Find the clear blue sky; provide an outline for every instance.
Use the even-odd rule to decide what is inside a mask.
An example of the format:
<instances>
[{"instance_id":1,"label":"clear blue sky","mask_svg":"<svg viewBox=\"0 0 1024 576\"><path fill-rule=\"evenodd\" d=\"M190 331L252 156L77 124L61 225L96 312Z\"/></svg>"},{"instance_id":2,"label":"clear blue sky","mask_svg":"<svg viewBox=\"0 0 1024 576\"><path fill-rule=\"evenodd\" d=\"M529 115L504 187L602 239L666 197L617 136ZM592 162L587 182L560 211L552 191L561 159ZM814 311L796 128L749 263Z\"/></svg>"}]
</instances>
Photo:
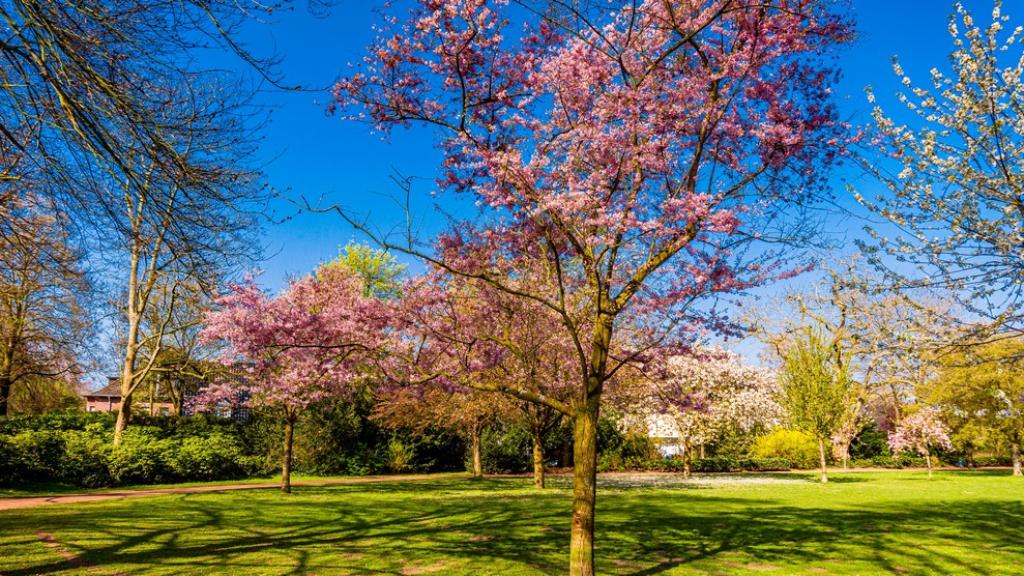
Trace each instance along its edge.
<instances>
[{"instance_id":1,"label":"clear blue sky","mask_svg":"<svg viewBox=\"0 0 1024 576\"><path fill-rule=\"evenodd\" d=\"M324 113L330 96L325 92L287 93L270 89L259 94L258 103L273 108L271 121L262 134L260 157L270 184L290 196L341 204L369 214L378 224L401 223L402 215L386 196L397 191L389 176L393 168L409 175L432 177L440 159L427 132L396 132L389 143L370 133L367 126L345 122ZM838 90L845 114L862 121L868 108L862 89L870 83L882 97L893 93L898 85L891 71L890 58L898 54L910 74L921 79L932 66L943 66L950 47L946 26L952 4L943 0L852 0L860 38L844 50L840 63L845 77ZM325 19L309 14L301 0L293 11L275 15L268 24L249 27L243 39L256 54L275 54L282 59L278 67L285 83L316 87L327 87L350 63L359 59L372 34L370 28L377 18L374 0L339 0ZM339 247L357 236L334 214L300 214L286 221L266 223L263 283L272 290L281 287L288 275L301 275L336 254ZM858 235L863 223L835 214L832 229L840 238ZM293 215L298 211L293 203L282 199L272 204L275 221ZM842 206L851 206L840 181L860 178L853 170L837 173L837 195ZM427 229L438 224L428 200L420 200L418 213ZM969 1L980 21L986 21L992 7L988 1ZM419 192L428 193L432 183L426 180L419 185ZM1014 17L1014 5L1003 9ZM859 183L870 191L870 182Z\"/></svg>"}]
</instances>

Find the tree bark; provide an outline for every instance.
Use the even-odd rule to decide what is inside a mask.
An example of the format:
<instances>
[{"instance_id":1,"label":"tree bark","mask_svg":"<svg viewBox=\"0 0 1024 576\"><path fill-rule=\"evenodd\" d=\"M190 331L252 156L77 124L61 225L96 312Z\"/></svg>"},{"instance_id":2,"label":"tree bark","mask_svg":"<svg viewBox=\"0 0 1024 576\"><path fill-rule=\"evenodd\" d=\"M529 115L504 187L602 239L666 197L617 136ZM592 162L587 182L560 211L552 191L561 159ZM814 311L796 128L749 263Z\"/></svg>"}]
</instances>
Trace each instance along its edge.
<instances>
[{"instance_id":1,"label":"tree bark","mask_svg":"<svg viewBox=\"0 0 1024 576\"><path fill-rule=\"evenodd\" d=\"M4 417L8 415L8 408L11 390L12 388L12 383L11 379L7 377L0 378L0 417Z\"/></svg>"},{"instance_id":2,"label":"tree bark","mask_svg":"<svg viewBox=\"0 0 1024 576\"><path fill-rule=\"evenodd\" d=\"M113 443L115 447L120 444L123 434L127 427L131 417L132 401L132 394L123 395L115 424Z\"/></svg>"},{"instance_id":3,"label":"tree bark","mask_svg":"<svg viewBox=\"0 0 1024 576\"><path fill-rule=\"evenodd\" d=\"M473 465L473 478L482 478L483 474L482 470L481 447L481 434L479 429L474 429L471 434L471 445Z\"/></svg>"},{"instance_id":4,"label":"tree bark","mask_svg":"<svg viewBox=\"0 0 1024 576\"><path fill-rule=\"evenodd\" d=\"M688 443L684 442L683 447L683 461L684 467L683 474L686 479L690 478L691 474L691 464L692 460L691 453L692 452L691 447Z\"/></svg>"},{"instance_id":5,"label":"tree bark","mask_svg":"<svg viewBox=\"0 0 1024 576\"><path fill-rule=\"evenodd\" d=\"M545 485L544 456L543 441L542 433L538 430L534 430L532 435L533 443L532 449L533 463L533 469L534 487L537 489L543 489Z\"/></svg>"},{"instance_id":6,"label":"tree bark","mask_svg":"<svg viewBox=\"0 0 1024 576\"><path fill-rule=\"evenodd\" d=\"M286 417L284 425L284 438L282 464L281 491L286 494L291 492L291 481L290 477L292 464L293 450L294 424L294 417L290 415Z\"/></svg>"},{"instance_id":7,"label":"tree bark","mask_svg":"<svg viewBox=\"0 0 1024 576\"><path fill-rule=\"evenodd\" d=\"M1024 471L1022 469L1020 445L1019 441L1015 441L1011 443L1013 471L1013 476L1020 476L1024 475Z\"/></svg>"},{"instance_id":8,"label":"tree bark","mask_svg":"<svg viewBox=\"0 0 1024 576\"><path fill-rule=\"evenodd\" d=\"M821 473L821 483L828 483L826 454L824 442L823 438L818 438L819 448L820 461Z\"/></svg>"},{"instance_id":9,"label":"tree bark","mask_svg":"<svg viewBox=\"0 0 1024 576\"><path fill-rule=\"evenodd\" d=\"M575 416L574 425L574 476L573 517L571 529L570 554L570 576L594 576L594 540L597 458L597 426L599 411L599 396L593 395Z\"/></svg>"},{"instance_id":10,"label":"tree bark","mask_svg":"<svg viewBox=\"0 0 1024 576\"><path fill-rule=\"evenodd\" d=\"M931 462L930 453L926 452L925 456L927 469L929 478L932 478L933 474L932 466Z\"/></svg>"}]
</instances>

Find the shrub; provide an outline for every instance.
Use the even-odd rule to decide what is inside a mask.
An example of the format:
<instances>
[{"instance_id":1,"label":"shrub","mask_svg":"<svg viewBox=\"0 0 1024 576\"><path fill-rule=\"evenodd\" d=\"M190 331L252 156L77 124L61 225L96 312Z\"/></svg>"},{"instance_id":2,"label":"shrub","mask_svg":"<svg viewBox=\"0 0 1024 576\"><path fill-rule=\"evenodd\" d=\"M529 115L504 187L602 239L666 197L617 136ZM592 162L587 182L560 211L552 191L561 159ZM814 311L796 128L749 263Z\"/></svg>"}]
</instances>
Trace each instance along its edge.
<instances>
[{"instance_id":1,"label":"shrub","mask_svg":"<svg viewBox=\"0 0 1024 576\"><path fill-rule=\"evenodd\" d=\"M736 458L725 456L715 456L713 457L696 459L691 462L691 471L702 473L716 473L750 471L754 472L777 471L785 471L790 469L790 463L785 458ZM682 473L685 469L685 461L681 458L659 458L644 460L634 460L630 464L620 468L611 467L612 461L609 457L599 463L599 471L654 471Z\"/></svg>"},{"instance_id":2,"label":"shrub","mask_svg":"<svg viewBox=\"0 0 1024 576\"><path fill-rule=\"evenodd\" d=\"M176 479L170 464L177 442L159 439L153 429L145 427L130 427L124 432L120 444L112 450L109 462L111 479L118 484L137 484L170 482Z\"/></svg>"},{"instance_id":3,"label":"shrub","mask_svg":"<svg viewBox=\"0 0 1024 576\"><path fill-rule=\"evenodd\" d=\"M14 454L13 459L16 463L15 475L19 481L46 481L55 479L60 477L61 458L64 452L64 441L63 434L59 431L43 430L24 430L11 437L9 441Z\"/></svg>"},{"instance_id":4,"label":"shrub","mask_svg":"<svg viewBox=\"0 0 1024 576\"><path fill-rule=\"evenodd\" d=\"M1005 466L1009 466L1012 465L1012 458L1007 456L996 456L979 456L975 457L973 462L975 467Z\"/></svg>"},{"instance_id":5,"label":"shrub","mask_svg":"<svg viewBox=\"0 0 1024 576\"><path fill-rule=\"evenodd\" d=\"M888 437L886 433L878 428L875 422L871 420L861 429L850 445L850 456L852 460L863 459L868 459L889 454L887 442Z\"/></svg>"},{"instance_id":6,"label":"shrub","mask_svg":"<svg viewBox=\"0 0 1024 576\"><path fill-rule=\"evenodd\" d=\"M783 429L779 428L760 438L755 441L752 452L753 456L759 458L779 458L784 459L796 468L814 468L818 466L819 460L819 448L816 440L811 435L801 431Z\"/></svg>"},{"instance_id":7,"label":"shrub","mask_svg":"<svg viewBox=\"0 0 1024 576\"><path fill-rule=\"evenodd\" d=\"M20 452L13 442L8 438L0 436L0 484L4 485L15 484L21 480L20 469L21 469L20 456Z\"/></svg>"},{"instance_id":8,"label":"shrub","mask_svg":"<svg viewBox=\"0 0 1024 576\"><path fill-rule=\"evenodd\" d=\"M64 432L64 452L60 467L59 480L70 483L92 488L112 485L113 481L110 472L110 457L112 450L109 438L93 430L83 431L72 430Z\"/></svg>"},{"instance_id":9,"label":"shrub","mask_svg":"<svg viewBox=\"0 0 1024 576\"><path fill-rule=\"evenodd\" d=\"M252 470L251 463L246 460L236 440L222 433L215 433L208 436L187 437L178 442L174 448L163 455L172 473L178 478L190 480L208 480L231 479L243 477Z\"/></svg>"},{"instance_id":10,"label":"shrub","mask_svg":"<svg viewBox=\"0 0 1024 576\"><path fill-rule=\"evenodd\" d=\"M413 463L415 456L414 448L410 445L397 438L392 438L388 443L385 451L386 455L386 465L389 472L406 472L413 469Z\"/></svg>"}]
</instances>

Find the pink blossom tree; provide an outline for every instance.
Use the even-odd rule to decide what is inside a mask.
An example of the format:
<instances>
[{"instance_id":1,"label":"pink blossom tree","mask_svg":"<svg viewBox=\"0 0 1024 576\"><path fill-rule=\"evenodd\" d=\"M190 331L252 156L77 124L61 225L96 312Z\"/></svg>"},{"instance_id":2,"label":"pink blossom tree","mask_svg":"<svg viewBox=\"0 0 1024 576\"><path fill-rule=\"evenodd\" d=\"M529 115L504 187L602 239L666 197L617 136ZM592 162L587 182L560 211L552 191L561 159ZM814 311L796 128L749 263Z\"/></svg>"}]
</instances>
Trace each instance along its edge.
<instances>
[{"instance_id":1,"label":"pink blossom tree","mask_svg":"<svg viewBox=\"0 0 1024 576\"><path fill-rule=\"evenodd\" d=\"M380 301L364 296L364 286L356 274L341 266L323 266L313 274L293 282L278 296L272 297L259 288L251 278L229 287L229 292L217 299L218 309L208 314L202 340L223 345L222 362L235 368L236 377L223 378L207 387L195 401L198 406L214 407L227 402L242 402L279 411L284 424L282 471L282 491L289 493L294 426L303 409L326 398L343 394L367 375L367 369L385 347L389 334L386 314Z\"/></svg>"},{"instance_id":2,"label":"pink blossom tree","mask_svg":"<svg viewBox=\"0 0 1024 576\"><path fill-rule=\"evenodd\" d=\"M932 477L931 448L940 447L948 450L953 447L945 424L942 419L939 411L928 406L903 419L890 435L888 441L889 448L895 453L906 451L912 451L918 453L926 459L929 479Z\"/></svg>"},{"instance_id":3,"label":"pink blossom tree","mask_svg":"<svg viewBox=\"0 0 1024 576\"><path fill-rule=\"evenodd\" d=\"M421 360L419 370L444 375L444 382L456 381L463 387L492 394L496 392L508 397L505 403L511 406L531 432L534 484L537 489L544 488L544 434L564 417L573 414L570 405L572 384L576 381L572 341L565 337L559 317L550 310L534 301L517 297L495 287L438 271L420 279L418 286L407 291L413 304L407 308L406 318L410 320L406 333L419 334L420 352L431 347L434 352L426 363ZM527 271L521 271L518 279L506 281L535 286L544 280Z\"/></svg>"},{"instance_id":4,"label":"pink blossom tree","mask_svg":"<svg viewBox=\"0 0 1024 576\"><path fill-rule=\"evenodd\" d=\"M779 0L768 4L733 0L649 0L584 10L560 1L551 11L523 1L515 11L504 0L419 0L406 16L386 15L378 37L361 63L335 85L336 109L352 120L366 120L385 133L397 126L420 124L435 127L445 156L441 192L471 192L481 209L476 220L456 222L432 249L407 238L399 241L366 225L366 219L337 207L339 214L384 246L423 257L442 270L541 305L554 313L571 348L575 377L565 407L574 423L574 496L570 551L570 574L593 575L594 508L596 496L596 430L605 384L651 346L733 326L707 303L709 296L733 293L801 269L802 264L784 257L779 247L811 238L786 211L807 201L824 185L828 167L841 150L845 132L830 102L834 73L821 57L850 35L847 20L823 0ZM534 285L515 283L517 269L541 267L549 281ZM622 317L644 318L641 329L624 338ZM749 250L760 239L772 244ZM524 14L525 32L516 32Z\"/></svg>"}]
</instances>

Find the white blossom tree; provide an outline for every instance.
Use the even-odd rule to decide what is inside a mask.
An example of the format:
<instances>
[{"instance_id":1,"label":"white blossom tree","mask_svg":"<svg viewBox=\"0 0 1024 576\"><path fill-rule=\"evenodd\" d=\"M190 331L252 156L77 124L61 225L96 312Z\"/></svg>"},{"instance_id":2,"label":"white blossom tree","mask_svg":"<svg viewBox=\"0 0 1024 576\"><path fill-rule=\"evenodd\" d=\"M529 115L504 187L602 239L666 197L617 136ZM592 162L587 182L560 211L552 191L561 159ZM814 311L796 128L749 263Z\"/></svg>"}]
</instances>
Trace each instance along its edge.
<instances>
[{"instance_id":1,"label":"white blossom tree","mask_svg":"<svg viewBox=\"0 0 1024 576\"><path fill-rule=\"evenodd\" d=\"M636 404L640 412L646 416L664 415L669 417L681 444L684 460L684 474L689 477L693 452L712 442L729 428L749 432L759 426L773 426L781 418L781 409L776 401L777 381L771 371L745 364L739 355L714 348L696 349L692 354L671 356L666 359L662 370L646 382Z\"/></svg>"},{"instance_id":2,"label":"white blossom tree","mask_svg":"<svg viewBox=\"0 0 1024 576\"><path fill-rule=\"evenodd\" d=\"M995 0L990 22L982 27L968 10L958 2L948 28L953 44L948 71L932 68L928 84L918 84L894 61L893 69L905 88L897 97L911 115L903 124L877 104L872 115L878 130L870 143L872 150L881 150L886 157L880 160L876 153L864 158L865 167L886 186L884 191L872 199L857 195L858 200L893 225L898 233L891 238L884 229L870 230L874 240L863 245L874 264L886 269L893 284L902 288L937 286L955 291L968 311L992 321L989 326L1016 331L1024 330L1024 260L1020 256L1024 235L1024 59L1022 52L1024 27L1008 28L1009 17L1003 14L1001 1ZM882 263L883 255L893 256L897 262ZM874 104L876 96L869 90L868 99Z\"/></svg>"}]
</instances>

